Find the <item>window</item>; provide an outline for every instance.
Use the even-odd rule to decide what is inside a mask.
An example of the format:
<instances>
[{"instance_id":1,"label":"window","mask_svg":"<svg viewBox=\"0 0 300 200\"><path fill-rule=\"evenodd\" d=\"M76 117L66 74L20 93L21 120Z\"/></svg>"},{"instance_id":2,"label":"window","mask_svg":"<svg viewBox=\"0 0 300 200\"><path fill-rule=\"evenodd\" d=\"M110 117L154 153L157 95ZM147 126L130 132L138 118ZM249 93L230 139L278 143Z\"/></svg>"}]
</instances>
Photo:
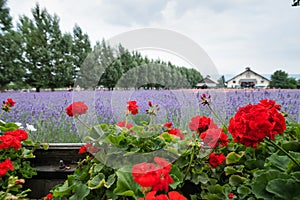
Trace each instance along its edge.
<instances>
[{"instance_id":1,"label":"window","mask_svg":"<svg viewBox=\"0 0 300 200\"><path fill-rule=\"evenodd\" d=\"M264 83L264 80L261 80L261 83Z\"/></svg>"},{"instance_id":2,"label":"window","mask_svg":"<svg viewBox=\"0 0 300 200\"><path fill-rule=\"evenodd\" d=\"M235 79L233 82L234 83L236 83Z\"/></svg>"}]
</instances>

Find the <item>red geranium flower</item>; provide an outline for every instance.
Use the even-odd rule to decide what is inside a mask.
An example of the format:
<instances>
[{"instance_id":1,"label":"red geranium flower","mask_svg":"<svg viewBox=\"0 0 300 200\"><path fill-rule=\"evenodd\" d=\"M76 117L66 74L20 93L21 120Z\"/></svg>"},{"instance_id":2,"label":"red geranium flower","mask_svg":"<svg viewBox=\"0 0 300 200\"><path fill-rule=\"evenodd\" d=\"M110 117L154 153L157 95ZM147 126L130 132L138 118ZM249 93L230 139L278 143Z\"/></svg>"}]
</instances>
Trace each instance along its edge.
<instances>
[{"instance_id":1,"label":"red geranium flower","mask_svg":"<svg viewBox=\"0 0 300 200\"><path fill-rule=\"evenodd\" d=\"M221 147L229 145L228 144L229 140L227 140L228 136L225 134L221 128L211 128L205 131L206 132L201 133L200 137L203 141L206 144L212 148L216 148L219 144L220 141Z\"/></svg>"},{"instance_id":2,"label":"red geranium flower","mask_svg":"<svg viewBox=\"0 0 300 200\"><path fill-rule=\"evenodd\" d=\"M178 137L180 137L181 141L182 140L184 139L184 135L180 132L182 131L176 128L172 128L174 129L170 129L168 132L169 134L174 135Z\"/></svg>"},{"instance_id":3,"label":"red geranium flower","mask_svg":"<svg viewBox=\"0 0 300 200\"><path fill-rule=\"evenodd\" d=\"M169 173L171 169L171 163L167 162L164 158L155 157L154 160L157 164L156 166L154 163L147 163L143 162L133 166L132 170L132 174L134 178L134 181L138 183L143 187L152 187L152 191L161 191L163 190L168 191L168 188L169 184L173 183L174 181L170 175L169 174Z\"/></svg>"},{"instance_id":4,"label":"red geranium flower","mask_svg":"<svg viewBox=\"0 0 300 200\"><path fill-rule=\"evenodd\" d=\"M167 194L162 194L156 195L157 192L155 191L151 191L146 194L145 200L188 200L185 197L176 191L172 191L170 192L166 195ZM144 200L144 198L139 198L139 200Z\"/></svg>"},{"instance_id":5,"label":"red geranium flower","mask_svg":"<svg viewBox=\"0 0 300 200\"><path fill-rule=\"evenodd\" d=\"M197 133L201 133L205 131L209 128L217 128L217 124L214 123L213 119L202 116L202 117L198 115L192 118L190 124L189 122L189 127L192 131L196 131Z\"/></svg>"},{"instance_id":6,"label":"red geranium flower","mask_svg":"<svg viewBox=\"0 0 300 200\"><path fill-rule=\"evenodd\" d=\"M45 200L52 200L53 198L53 197L52 193L50 193L46 195Z\"/></svg>"},{"instance_id":7,"label":"red geranium flower","mask_svg":"<svg viewBox=\"0 0 300 200\"><path fill-rule=\"evenodd\" d=\"M71 104L65 109L67 114L72 117L73 116L77 117L78 116L86 113L88 109L88 106L82 102L80 101L76 102L74 102Z\"/></svg>"},{"instance_id":8,"label":"red geranium flower","mask_svg":"<svg viewBox=\"0 0 300 200\"><path fill-rule=\"evenodd\" d=\"M176 191L172 191L168 193L169 199L172 200L186 200L188 199Z\"/></svg>"},{"instance_id":9,"label":"red geranium flower","mask_svg":"<svg viewBox=\"0 0 300 200\"><path fill-rule=\"evenodd\" d=\"M127 104L128 104L127 108L128 110L131 114L136 115L138 112L138 106L136 101L128 101Z\"/></svg>"},{"instance_id":10,"label":"red geranium flower","mask_svg":"<svg viewBox=\"0 0 300 200\"><path fill-rule=\"evenodd\" d=\"M81 146L81 147L78 152L78 154L83 154L87 152L87 149L85 145Z\"/></svg>"},{"instance_id":11,"label":"red geranium flower","mask_svg":"<svg viewBox=\"0 0 300 200\"><path fill-rule=\"evenodd\" d=\"M231 199L235 196L234 195L233 193L229 193L228 196L229 199Z\"/></svg>"},{"instance_id":12,"label":"red geranium flower","mask_svg":"<svg viewBox=\"0 0 300 200\"><path fill-rule=\"evenodd\" d=\"M4 135L10 135L15 137L22 141L28 139L28 135L26 131L22 130L12 130L14 131L10 131L4 132Z\"/></svg>"},{"instance_id":13,"label":"red geranium flower","mask_svg":"<svg viewBox=\"0 0 300 200\"><path fill-rule=\"evenodd\" d=\"M173 125L173 123L172 122L168 122L163 125L163 126L169 129L171 129Z\"/></svg>"},{"instance_id":14,"label":"red geranium flower","mask_svg":"<svg viewBox=\"0 0 300 200\"><path fill-rule=\"evenodd\" d=\"M117 122L116 125L120 127L126 127L128 129L132 128L134 126L131 124L126 124L126 122L124 121L119 121L121 122Z\"/></svg>"},{"instance_id":15,"label":"red geranium flower","mask_svg":"<svg viewBox=\"0 0 300 200\"><path fill-rule=\"evenodd\" d=\"M6 102L5 103L7 106L12 107L14 106L16 102L14 102L12 98L8 98Z\"/></svg>"},{"instance_id":16,"label":"red geranium flower","mask_svg":"<svg viewBox=\"0 0 300 200\"><path fill-rule=\"evenodd\" d=\"M219 165L223 163L226 158L225 157L223 154L216 154L212 152L212 153L209 154L209 159L208 161L210 165L214 168L215 168Z\"/></svg>"},{"instance_id":17,"label":"red geranium flower","mask_svg":"<svg viewBox=\"0 0 300 200\"><path fill-rule=\"evenodd\" d=\"M4 176L8 171L9 170L13 171L12 170L14 169L13 164L9 159L6 159L6 160L0 163L0 177Z\"/></svg>"},{"instance_id":18,"label":"red geranium flower","mask_svg":"<svg viewBox=\"0 0 300 200\"><path fill-rule=\"evenodd\" d=\"M231 118L229 123L228 130L230 131L235 142L238 142L247 146L255 148L263 141L266 136L271 140L274 140L276 134L282 134L286 128L285 119L282 114L277 111L281 107L275 104L275 102L271 100L263 100L254 105L250 104L244 107L239 108L239 109L233 118Z\"/></svg>"},{"instance_id":19,"label":"red geranium flower","mask_svg":"<svg viewBox=\"0 0 300 200\"><path fill-rule=\"evenodd\" d=\"M4 135L0 136L0 149L7 149L11 147L12 147L16 150L20 149L21 147L21 143L19 139L19 138L16 137L11 135Z\"/></svg>"}]
</instances>

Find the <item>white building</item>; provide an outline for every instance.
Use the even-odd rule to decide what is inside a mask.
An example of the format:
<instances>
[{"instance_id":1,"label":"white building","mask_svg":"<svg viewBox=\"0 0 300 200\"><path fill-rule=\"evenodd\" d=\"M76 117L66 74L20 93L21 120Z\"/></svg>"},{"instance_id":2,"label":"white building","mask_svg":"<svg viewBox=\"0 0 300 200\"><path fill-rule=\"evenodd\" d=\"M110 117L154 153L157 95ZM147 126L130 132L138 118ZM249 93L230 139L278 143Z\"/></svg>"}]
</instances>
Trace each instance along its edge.
<instances>
[{"instance_id":1,"label":"white building","mask_svg":"<svg viewBox=\"0 0 300 200\"><path fill-rule=\"evenodd\" d=\"M196 88L199 88L197 89L202 88L202 89L209 88L216 88L217 86L217 82L214 80L208 75L206 77L197 83Z\"/></svg>"},{"instance_id":2,"label":"white building","mask_svg":"<svg viewBox=\"0 0 300 200\"><path fill-rule=\"evenodd\" d=\"M270 80L269 80L261 75L253 71L248 67L247 67L245 71L235 76L226 82L227 84L227 88L266 88L269 86Z\"/></svg>"}]
</instances>

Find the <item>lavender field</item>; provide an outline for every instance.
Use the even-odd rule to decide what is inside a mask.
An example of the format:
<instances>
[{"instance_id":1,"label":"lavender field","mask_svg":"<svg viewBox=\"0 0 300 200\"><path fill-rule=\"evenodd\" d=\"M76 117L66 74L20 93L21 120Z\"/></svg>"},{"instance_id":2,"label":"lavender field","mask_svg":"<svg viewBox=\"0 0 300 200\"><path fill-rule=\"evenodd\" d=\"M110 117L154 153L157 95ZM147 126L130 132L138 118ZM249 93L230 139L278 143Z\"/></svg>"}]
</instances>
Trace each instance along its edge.
<instances>
[{"instance_id":1,"label":"lavender field","mask_svg":"<svg viewBox=\"0 0 300 200\"><path fill-rule=\"evenodd\" d=\"M213 117L207 107L202 106L199 96L203 93L211 96L211 105L218 115L227 122L235 113L239 107L244 106L249 103L256 103L263 99L272 99L282 106L282 110L290 115L286 118L290 121L300 122L300 90L226 90L220 89L216 90L146 90L136 91L132 90L126 91L91 91L69 92L63 91L32 93L10 92L0 94L0 100L2 101L12 97L16 103L10 113L3 113L2 120L22 123L25 127L26 123L34 125L38 131L29 133L31 139L35 141L52 142L81 142L81 138L86 134L86 130L81 130L79 123L72 118L66 115L65 108L73 101L84 101L89 107L88 113L80 117L90 126L101 123L107 123L112 124L125 119L126 103L129 100L137 100L139 107L139 114L130 119L130 123L138 123L142 120L147 118L145 112L148 107L148 101L152 101L153 104L158 104L160 108L159 113L153 122L162 123L172 121L175 125L183 130L187 130L188 124L190 119L197 114L209 116Z\"/></svg>"}]
</instances>

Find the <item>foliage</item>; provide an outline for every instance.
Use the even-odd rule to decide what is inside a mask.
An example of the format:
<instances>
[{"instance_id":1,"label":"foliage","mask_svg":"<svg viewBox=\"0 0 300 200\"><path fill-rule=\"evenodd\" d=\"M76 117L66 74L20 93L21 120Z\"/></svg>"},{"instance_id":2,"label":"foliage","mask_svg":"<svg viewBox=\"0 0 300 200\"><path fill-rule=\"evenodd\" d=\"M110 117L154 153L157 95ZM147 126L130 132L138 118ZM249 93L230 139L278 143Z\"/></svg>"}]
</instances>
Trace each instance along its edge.
<instances>
[{"instance_id":1,"label":"foliage","mask_svg":"<svg viewBox=\"0 0 300 200\"><path fill-rule=\"evenodd\" d=\"M293 89L297 88L297 82L295 78L288 77L288 74L285 72L281 70L276 70L271 76L270 87L273 88L281 88L286 89L288 88Z\"/></svg>"},{"instance_id":2,"label":"foliage","mask_svg":"<svg viewBox=\"0 0 300 200\"><path fill-rule=\"evenodd\" d=\"M23 185L27 179L32 178L32 176L37 174L36 169L30 166L30 162L29 159L34 158L33 152L33 148L39 147L39 143L34 143L28 139L28 134L23 129L20 125L12 122L5 122L0 119L0 189L0 199L22 199L26 197L28 192L32 191L29 189L24 190ZM7 101L3 101L2 107L2 111L1 116L6 112L10 112L15 103L10 97ZM27 131L34 130L32 126L28 125L27 127ZM31 147L32 149L28 149Z\"/></svg>"},{"instance_id":3,"label":"foliage","mask_svg":"<svg viewBox=\"0 0 300 200\"><path fill-rule=\"evenodd\" d=\"M299 199L299 194L296 188L300 185L299 175L300 167L300 145L299 141L300 127L299 123L288 123L281 127L285 120L278 116L280 107L270 100L265 100L256 105L240 108L247 110L249 117L253 111L254 116L245 119L252 127L260 126L259 135L265 134L264 140L252 138L251 143L256 145L241 144L238 138L242 135L246 138L250 132L241 132L242 128L237 130L239 113L237 113L235 121L230 120L235 126L231 125L231 131L237 131L232 136L224 124L221 130L211 117L195 116L190 123L190 130L183 131L176 128L172 123L160 124L152 124L153 117L159 112L159 106L148 102L149 108L146 113L150 116L144 121L133 126L129 121L140 114L135 110L139 108L135 101L129 101L128 103L125 121L116 125L99 124L89 129L89 134L84 140L88 143L80 149L79 153L88 153L86 159L82 160L73 175L70 175L65 183L57 186L51 191L54 199L64 198L79 199L137 199L157 199L162 196L171 200L170 191L177 191L177 195L184 196L189 199ZM260 117L260 122L266 120L274 122L272 128L260 125L255 117ZM210 108L211 104L208 96L201 95L202 104ZM79 119L84 112L79 109L75 109L71 116ZM265 110L263 116L255 113L261 109Z\"/></svg>"}]
</instances>

